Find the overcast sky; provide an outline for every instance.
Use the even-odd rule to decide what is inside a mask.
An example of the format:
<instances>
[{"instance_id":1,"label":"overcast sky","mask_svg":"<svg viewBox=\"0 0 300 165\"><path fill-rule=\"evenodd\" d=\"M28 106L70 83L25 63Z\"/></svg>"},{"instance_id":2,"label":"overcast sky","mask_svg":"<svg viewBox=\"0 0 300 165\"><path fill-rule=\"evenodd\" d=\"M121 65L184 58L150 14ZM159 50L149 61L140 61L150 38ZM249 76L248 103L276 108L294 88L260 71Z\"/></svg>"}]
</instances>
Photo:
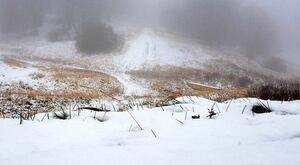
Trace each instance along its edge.
<instances>
[{"instance_id":1,"label":"overcast sky","mask_svg":"<svg viewBox=\"0 0 300 165\"><path fill-rule=\"evenodd\" d=\"M281 55L287 57L289 60L294 62L300 64L300 1L298 0L251 0L254 2L262 6L271 15L275 23L280 30L280 37L279 42L280 40L280 45L284 45L281 49Z\"/></svg>"}]
</instances>

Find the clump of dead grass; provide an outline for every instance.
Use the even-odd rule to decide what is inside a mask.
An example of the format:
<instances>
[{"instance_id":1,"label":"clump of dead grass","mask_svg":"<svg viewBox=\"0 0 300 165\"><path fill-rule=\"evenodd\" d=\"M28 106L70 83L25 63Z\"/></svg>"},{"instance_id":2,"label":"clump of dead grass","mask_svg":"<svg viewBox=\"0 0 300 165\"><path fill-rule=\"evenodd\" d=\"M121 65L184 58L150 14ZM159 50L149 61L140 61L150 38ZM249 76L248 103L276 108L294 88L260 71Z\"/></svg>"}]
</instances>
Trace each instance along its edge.
<instances>
[{"instance_id":1,"label":"clump of dead grass","mask_svg":"<svg viewBox=\"0 0 300 165\"><path fill-rule=\"evenodd\" d=\"M300 98L300 82L294 81L296 82L280 81L282 82L274 81L276 82L271 82L253 86L249 89L249 96L253 97L257 97L264 100L275 100L284 101L299 100Z\"/></svg>"},{"instance_id":2,"label":"clump of dead grass","mask_svg":"<svg viewBox=\"0 0 300 165\"><path fill-rule=\"evenodd\" d=\"M0 59L2 62L12 67L15 67L24 68L28 66L28 63L18 60L14 58L9 57L5 57L2 59Z\"/></svg>"}]
</instances>

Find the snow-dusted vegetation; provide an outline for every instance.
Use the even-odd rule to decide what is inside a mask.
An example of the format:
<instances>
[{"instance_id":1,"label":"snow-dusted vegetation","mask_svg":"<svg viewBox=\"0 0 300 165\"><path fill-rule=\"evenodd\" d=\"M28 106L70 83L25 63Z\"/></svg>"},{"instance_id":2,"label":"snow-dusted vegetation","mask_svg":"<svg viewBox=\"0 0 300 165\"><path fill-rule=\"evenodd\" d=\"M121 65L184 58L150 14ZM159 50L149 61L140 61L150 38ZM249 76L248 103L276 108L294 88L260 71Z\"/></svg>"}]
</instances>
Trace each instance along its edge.
<instances>
[{"instance_id":1,"label":"snow-dusted vegetation","mask_svg":"<svg viewBox=\"0 0 300 165\"><path fill-rule=\"evenodd\" d=\"M53 113L45 114L37 114L33 120L25 121L20 125L18 119L0 119L0 129L1 133L0 140L0 163L8 165L21 163L26 165L43 164L99 164L99 162L107 164L196 164L200 162L204 164L280 164L287 163L293 165L299 164L299 157L300 133L297 125L300 124L298 107L300 106L300 102L276 102L245 98L219 103L198 97L183 97L177 99L177 104L155 108L149 108L136 104L129 112L96 112L88 110L76 110L65 120L53 119ZM260 102L271 107L272 113L258 114L251 112L252 106ZM214 110L215 114L209 119L210 111ZM94 104L106 104L105 102L99 103L95 102ZM199 115L199 119L192 117ZM107 104L107 109L112 105ZM70 110L66 110L67 116Z\"/></svg>"}]
</instances>

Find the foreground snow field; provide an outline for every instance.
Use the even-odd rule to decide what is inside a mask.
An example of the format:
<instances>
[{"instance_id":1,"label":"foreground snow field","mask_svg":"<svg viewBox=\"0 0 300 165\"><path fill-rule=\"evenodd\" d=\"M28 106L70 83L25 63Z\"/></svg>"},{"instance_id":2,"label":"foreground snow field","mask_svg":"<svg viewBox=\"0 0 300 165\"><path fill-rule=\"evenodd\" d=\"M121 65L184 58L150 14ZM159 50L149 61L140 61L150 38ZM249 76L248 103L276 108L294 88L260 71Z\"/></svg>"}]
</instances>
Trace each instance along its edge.
<instances>
[{"instance_id":1,"label":"foreground snow field","mask_svg":"<svg viewBox=\"0 0 300 165\"><path fill-rule=\"evenodd\" d=\"M217 103L213 108L219 114L213 119L207 119L208 109L213 106L214 102L206 99L195 97L187 98L178 98L181 104L160 108L156 108L130 111L144 130L140 130L128 112L110 112L105 115L106 122L100 122L94 119L94 114L89 111L82 112L79 117L76 111L70 120L46 119L40 122L44 114L38 115L35 121L24 121L23 125L19 125L19 121L14 119L0 119L0 165L38 165L42 164L46 165L85 164L142 164L146 165L163 164L227 164L248 165L259 164L280 165L284 164L295 165L300 164L300 101L288 102L268 102L274 112L266 114L252 114L250 106L260 101L256 99L239 99L231 102ZM200 119L191 119L193 114L200 114ZM104 113L97 113L98 117L102 119ZM229 104L228 112L225 112ZM155 133L155 137L151 130Z\"/></svg>"}]
</instances>

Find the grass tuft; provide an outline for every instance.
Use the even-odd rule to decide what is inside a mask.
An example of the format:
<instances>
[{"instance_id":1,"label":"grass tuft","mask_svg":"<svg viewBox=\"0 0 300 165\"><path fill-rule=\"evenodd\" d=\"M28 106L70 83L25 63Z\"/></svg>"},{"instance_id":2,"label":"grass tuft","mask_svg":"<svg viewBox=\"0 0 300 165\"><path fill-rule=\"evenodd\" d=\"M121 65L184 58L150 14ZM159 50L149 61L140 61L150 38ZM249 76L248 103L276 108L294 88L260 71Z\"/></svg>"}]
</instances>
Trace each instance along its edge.
<instances>
[{"instance_id":1,"label":"grass tuft","mask_svg":"<svg viewBox=\"0 0 300 165\"><path fill-rule=\"evenodd\" d=\"M59 113L53 112L53 118L63 120L65 120L69 118L69 114L63 110L61 113Z\"/></svg>"},{"instance_id":2,"label":"grass tuft","mask_svg":"<svg viewBox=\"0 0 300 165\"><path fill-rule=\"evenodd\" d=\"M269 113L272 112L271 108L266 106L265 105L261 103L257 103L256 105L253 105L252 110L253 113L261 114L265 113Z\"/></svg>"}]
</instances>

